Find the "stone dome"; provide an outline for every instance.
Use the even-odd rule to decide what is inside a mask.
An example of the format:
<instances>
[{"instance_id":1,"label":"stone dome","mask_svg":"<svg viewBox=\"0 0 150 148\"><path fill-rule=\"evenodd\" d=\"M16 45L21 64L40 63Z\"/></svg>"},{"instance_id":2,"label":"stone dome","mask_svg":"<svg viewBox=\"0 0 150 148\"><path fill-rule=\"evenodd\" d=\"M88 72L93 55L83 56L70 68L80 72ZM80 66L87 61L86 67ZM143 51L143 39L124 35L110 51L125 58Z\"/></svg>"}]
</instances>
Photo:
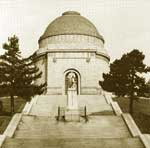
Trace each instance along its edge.
<instances>
[{"instance_id":1,"label":"stone dome","mask_svg":"<svg viewBox=\"0 0 150 148\"><path fill-rule=\"evenodd\" d=\"M96 28L89 20L84 17L80 15L80 13L73 11L68 11L61 14L63 15L57 18L52 22L49 24L44 33L40 38L39 41L40 41L47 38L52 36L63 35L82 35L95 37L101 39L104 43L104 40L102 36L99 33Z\"/></svg>"}]
</instances>

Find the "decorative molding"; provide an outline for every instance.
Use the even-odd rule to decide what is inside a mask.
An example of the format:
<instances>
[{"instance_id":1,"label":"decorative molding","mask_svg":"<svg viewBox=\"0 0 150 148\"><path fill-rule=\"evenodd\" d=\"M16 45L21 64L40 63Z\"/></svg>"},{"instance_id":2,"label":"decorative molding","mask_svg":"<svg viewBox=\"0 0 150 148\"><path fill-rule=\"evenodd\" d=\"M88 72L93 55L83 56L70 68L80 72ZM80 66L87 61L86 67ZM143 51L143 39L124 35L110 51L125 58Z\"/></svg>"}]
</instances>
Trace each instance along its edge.
<instances>
[{"instance_id":1,"label":"decorative molding","mask_svg":"<svg viewBox=\"0 0 150 148\"><path fill-rule=\"evenodd\" d=\"M91 54L89 53L87 53L86 62L89 63L91 59Z\"/></svg>"},{"instance_id":2,"label":"decorative molding","mask_svg":"<svg viewBox=\"0 0 150 148\"><path fill-rule=\"evenodd\" d=\"M78 69L70 68L66 70L63 72L63 79L62 83L63 81L62 86L63 86L62 89L62 94L66 95L64 94L66 94L65 82L65 78L67 74L67 73L72 72L76 73L76 74L78 78L78 93L80 96L81 90L81 77L80 73Z\"/></svg>"},{"instance_id":3,"label":"decorative molding","mask_svg":"<svg viewBox=\"0 0 150 148\"><path fill-rule=\"evenodd\" d=\"M56 63L57 61L56 53L53 53L53 57L51 58L53 58L53 62Z\"/></svg>"},{"instance_id":4,"label":"decorative molding","mask_svg":"<svg viewBox=\"0 0 150 148\"><path fill-rule=\"evenodd\" d=\"M45 52L38 53L36 57L35 58L35 62L39 60L39 58L44 58L42 57L46 55L45 54L49 53L48 55L52 56L53 58L54 56L54 61L55 63L55 58L58 59L70 59L68 58L73 59L79 59L84 58L88 60L90 60L87 58L91 57L90 52L92 55L92 57L95 52L96 56L96 57L104 60L108 63L109 63L110 59L110 57L106 54L101 52L101 53L94 49L81 49L83 48L80 49L76 50L78 49L71 50L73 49L56 49L51 51L49 50L45 50ZM56 53L86 53L90 55L88 56L83 57L83 54L82 57L71 57L69 56L65 57L61 56L63 57L58 57L57 58Z\"/></svg>"},{"instance_id":5,"label":"decorative molding","mask_svg":"<svg viewBox=\"0 0 150 148\"><path fill-rule=\"evenodd\" d=\"M105 55L101 53L97 53L96 51L96 58L99 58L105 60L108 64L110 60L110 57Z\"/></svg>"},{"instance_id":6,"label":"decorative molding","mask_svg":"<svg viewBox=\"0 0 150 148\"><path fill-rule=\"evenodd\" d=\"M104 43L104 39L100 38L96 37L98 36L93 36L85 34L75 34L69 33L71 34L66 33L68 34L63 34L48 36L44 38L41 39L41 37L38 42L40 47L44 46L45 44L50 43L62 41L66 42L64 41L80 42L82 40L83 42L92 43L98 43L103 45Z\"/></svg>"}]
</instances>

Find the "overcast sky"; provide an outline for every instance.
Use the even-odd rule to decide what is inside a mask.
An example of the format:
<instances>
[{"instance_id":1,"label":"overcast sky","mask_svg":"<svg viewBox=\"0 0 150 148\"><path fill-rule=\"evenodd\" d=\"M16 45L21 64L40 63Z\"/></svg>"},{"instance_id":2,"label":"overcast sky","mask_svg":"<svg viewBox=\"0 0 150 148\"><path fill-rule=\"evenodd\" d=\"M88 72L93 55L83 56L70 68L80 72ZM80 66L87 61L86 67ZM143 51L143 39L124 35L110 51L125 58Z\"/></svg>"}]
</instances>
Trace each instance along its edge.
<instances>
[{"instance_id":1,"label":"overcast sky","mask_svg":"<svg viewBox=\"0 0 150 148\"><path fill-rule=\"evenodd\" d=\"M2 43L6 42L8 37L15 34L19 37L21 50L24 56L28 56L34 52L38 49L38 40L50 22L54 19L59 16L65 11L71 10L78 11L84 16L88 18L97 28L100 34L104 36L105 42L105 47L111 57L111 61L117 58L120 58L122 54L130 51L135 48L141 50L146 56L145 62L150 65L150 0L0 0L0 54L4 53L3 52L2 47Z\"/></svg>"}]
</instances>

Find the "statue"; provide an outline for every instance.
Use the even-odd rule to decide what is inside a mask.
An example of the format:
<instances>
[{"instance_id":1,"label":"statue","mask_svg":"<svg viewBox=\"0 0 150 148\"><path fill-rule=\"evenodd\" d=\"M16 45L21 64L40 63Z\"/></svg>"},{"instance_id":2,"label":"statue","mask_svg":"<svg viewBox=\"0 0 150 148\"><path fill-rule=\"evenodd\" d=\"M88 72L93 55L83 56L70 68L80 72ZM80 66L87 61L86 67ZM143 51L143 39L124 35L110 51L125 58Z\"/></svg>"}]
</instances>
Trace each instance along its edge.
<instances>
[{"instance_id":1,"label":"statue","mask_svg":"<svg viewBox=\"0 0 150 148\"><path fill-rule=\"evenodd\" d=\"M76 90L77 88L77 82L75 73L71 72L71 74L70 72L67 78L68 78L68 88L71 88Z\"/></svg>"},{"instance_id":2,"label":"statue","mask_svg":"<svg viewBox=\"0 0 150 148\"><path fill-rule=\"evenodd\" d=\"M74 72L70 72L67 77L67 88L68 86L67 90L68 102L68 109L77 109L78 108L77 95L77 78L75 73Z\"/></svg>"}]
</instances>

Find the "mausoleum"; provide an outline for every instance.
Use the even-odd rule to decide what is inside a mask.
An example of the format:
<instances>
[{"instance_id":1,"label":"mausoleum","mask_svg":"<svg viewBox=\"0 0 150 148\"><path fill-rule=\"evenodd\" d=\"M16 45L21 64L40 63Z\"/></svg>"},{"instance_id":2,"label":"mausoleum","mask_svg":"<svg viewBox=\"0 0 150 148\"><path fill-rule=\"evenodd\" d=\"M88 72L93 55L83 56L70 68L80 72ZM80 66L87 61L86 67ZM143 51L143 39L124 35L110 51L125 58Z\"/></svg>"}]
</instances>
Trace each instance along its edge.
<instances>
[{"instance_id":1,"label":"mausoleum","mask_svg":"<svg viewBox=\"0 0 150 148\"><path fill-rule=\"evenodd\" d=\"M105 41L103 37L99 33L95 26L86 18L80 15L80 13L72 11L67 11L50 23L43 34L39 40L39 48L36 52L37 56L36 59L36 63L41 71L43 72L42 78L37 81L37 83L42 83L47 82L47 94L58 95L63 95L67 94L68 84L68 77L70 73L74 73L74 78L75 76L77 94L81 95L94 94L100 94L100 88L98 83L102 78L102 74L109 71L108 63L110 59L104 46Z\"/></svg>"}]
</instances>

